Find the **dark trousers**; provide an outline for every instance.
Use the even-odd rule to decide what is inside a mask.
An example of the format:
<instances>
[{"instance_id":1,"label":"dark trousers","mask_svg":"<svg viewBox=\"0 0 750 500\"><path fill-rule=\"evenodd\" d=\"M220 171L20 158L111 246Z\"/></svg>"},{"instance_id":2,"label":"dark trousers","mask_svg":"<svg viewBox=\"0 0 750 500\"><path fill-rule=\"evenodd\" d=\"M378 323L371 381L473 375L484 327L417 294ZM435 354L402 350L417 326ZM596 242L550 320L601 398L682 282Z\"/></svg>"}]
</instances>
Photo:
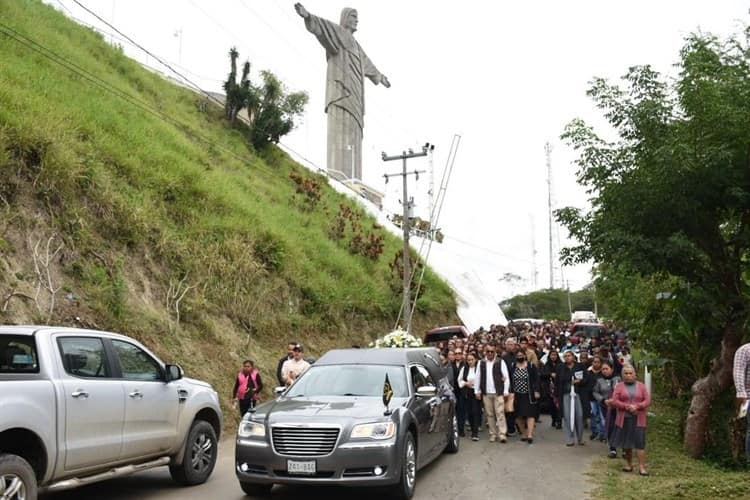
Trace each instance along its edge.
<instances>
[{"instance_id":1,"label":"dark trousers","mask_svg":"<svg viewBox=\"0 0 750 500\"><path fill-rule=\"evenodd\" d=\"M748 410L746 424L747 424L746 439L746 449L745 447L746 457L747 459L750 463L750 410Z\"/></svg>"},{"instance_id":2,"label":"dark trousers","mask_svg":"<svg viewBox=\"0 0 750 500\"><path fill-rule=\"evenodd\" d=\"M471 433L472 437L478 436L478 429L480 425L482 413L482 401L479 400L471 393L466 399L466 407L469 421L471 428Z\"/></svg>"},{"instance_id":3,"label":"dark trousers","mask_svg":"<svg viewBox=\"0 0 750 500\"><path fill-rule=\"evenodd\" d=\"M244 416L250 409L255 407L255 400L250 397L243 399L239 400L240 416Z\"/></svg>"},{"instance_id":4,"label":"dark trousers","mask_svg":"<svg viewBox=\"0 0 750 500\"><path fill-rule=\"evenodd\" d=\"M510 413L505 412L505 415L507 426L508 433L515 433L516 431L516 421L515 414L514 412Z\"/></svg>"},{"instance_id":5,"label":"dark trousers","mask_svg":"<svg viewBox=\"0 0 750 500\"><path fill-rule=\"evenodd\" d=\"M552 421L553 426L561 421L560 409L557 406L553 400L550 406L550 414Z\"/></svg>"},{"instance_id":6,"label":"dark trousers","mask_svg":"<svg viewBox=\"0 0 750 500\"><path fill-rule=\"evenodd\" d=\"M459 390L455 393L456 397L456 414L458 423L458 427L459 435L463 436L465 433L465 425L467 418L467 398L466 394L463 390Z\"/></svg>"}]
</instances>

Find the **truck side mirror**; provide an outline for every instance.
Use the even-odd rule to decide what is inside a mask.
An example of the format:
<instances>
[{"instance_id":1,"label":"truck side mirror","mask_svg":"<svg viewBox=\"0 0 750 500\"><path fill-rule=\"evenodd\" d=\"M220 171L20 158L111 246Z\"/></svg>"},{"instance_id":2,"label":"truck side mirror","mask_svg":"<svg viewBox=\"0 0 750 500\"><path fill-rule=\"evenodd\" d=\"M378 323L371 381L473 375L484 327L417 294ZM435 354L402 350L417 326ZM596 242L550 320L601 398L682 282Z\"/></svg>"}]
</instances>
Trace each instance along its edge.
<instances>
[{"instance_id":1,"label":"truck side mirror","mask_svg":"<svg viewBox=\"0 0 750 500\"><path fill-rule=\"evenodd\" d=\"M165 369L167 373L167 382L179 380L183 378L184 373L182 369L179 365L166 365Z\"/></svg>"}]
</instances>

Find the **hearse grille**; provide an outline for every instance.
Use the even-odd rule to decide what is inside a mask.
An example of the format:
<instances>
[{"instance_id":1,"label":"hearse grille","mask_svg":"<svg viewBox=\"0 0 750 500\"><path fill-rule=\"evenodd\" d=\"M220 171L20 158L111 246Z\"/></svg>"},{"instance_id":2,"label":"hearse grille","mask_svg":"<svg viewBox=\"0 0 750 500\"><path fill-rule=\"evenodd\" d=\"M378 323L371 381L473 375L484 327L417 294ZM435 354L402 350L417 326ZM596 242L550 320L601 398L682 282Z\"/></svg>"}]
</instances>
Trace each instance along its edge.
<instances>
[{"instance_id":1,"label":"hearse grille","mask_svg":"<svg viewBox=\"0 0 750 500\"><path fill-rule=\"evenodd\" d=\"M291 427L272 427L272 434L273 445L276 452L282 455L297 456L317 456L326 455L332 452L335 446L339 433L339 428L313 428Z\"/></svg>"}]
</instances>

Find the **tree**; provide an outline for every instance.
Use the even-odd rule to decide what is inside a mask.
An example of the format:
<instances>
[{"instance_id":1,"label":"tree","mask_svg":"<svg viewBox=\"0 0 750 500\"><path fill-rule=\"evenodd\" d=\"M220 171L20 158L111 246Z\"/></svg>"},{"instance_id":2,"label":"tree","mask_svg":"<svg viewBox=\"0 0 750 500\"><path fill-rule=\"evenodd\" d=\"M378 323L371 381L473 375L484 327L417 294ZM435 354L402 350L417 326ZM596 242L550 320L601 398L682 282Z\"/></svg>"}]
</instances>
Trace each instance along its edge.
<instances>
[{"instance_id":1,"label":"tree","mask_svg":"<svg viewBox=\"0 0 750 500\"><path fill-rule=\"evenodd\" d=\"M247 107L249 82L248 78L250 67L249 61L245 63L241 83L237 85L237 69L236 62L239 54L236 48L232 47L229 53L231 64L230 72L227 79L223 85L226 94L225 105L225 110L226 116L233 124L236 120L238 114L243 108Z\"/></svg>"},{"instance_id":2,"label":"tree","mask_svg":"<svg viewBox=\"0 0 750 500\"><path fill-rule=\"evenodd\" d=\"M504 313L509 319L530 318L549 319L566 319L570 318L569 303L572 310L594 310L594 290L589 286L579 291L571 292L561 289L548 289L535 291L522 295L517 295L503 301L499 304ZM599 303L599 312L606 314L606 309Z\"/></svg>"},{"instance_id":3,"label":"tree","mask_svg":"<svg viewBox=\"0 0 750 500\"><path fill-rule=\"evenodd\" d=\"M256 107L250 109L252 128L252 141L257 150L272 142L277 144L281 137L290 132L294 127L294 119L302 113L308 101L308 95L303 92L287 93L279 79L272 73L268 71L261 71L261 77L264 84L255 90L257 98L254 102Z\"/></svg>"},{"instance_id":4,"label":"tree","mask_svg":"<svg viewBox=\"0 0 750 500\"><path fill-rule=\"evenodd\" d=\"M691 404L686 421L684 441L687 452L695 458L703 455L713 401L732 384L732 358L742 339L749 313L747 272L750 243L750 73L747 33L722 41L713 36L698 34L689 36L680 54L678 78L669 81L648 66L632 67L624 77L625 89L596 78L588 92L619 136L614 142L607 141L581 120L573 120L562 135L579 153L578 182L587 187L592 208L586 213L570 207L557 211L557 218L577 240L579 244L562 252L567 263L593 261L645 278L662 275L675 277L715 304L714 314L704 320L716 327L717 355L708 374L693 383Z\"/></svg>"},{"instance_id":5,"label":"tree","mask_svg":"<svg viewBox=\"0 0 750 500\"><path fill-rule=\"evenodd\" d=\"M272 73L268 71L261 71L262 86L253 86L250 77L251 66L249 60L244 63L240 82L237 84L237 59L239 54L234 46L229 52L230 60L230 72L223 86L226 93L225 108L226 117L232 124L236 123L240 111L247 108L251 135L251 140L255 149L261 149L271 142L278 143L281 137L290 132L294 127L294 120L303 112L308 100L308 95L304 92L288 93L279 79Z\"/></svg>"}]
</instances>

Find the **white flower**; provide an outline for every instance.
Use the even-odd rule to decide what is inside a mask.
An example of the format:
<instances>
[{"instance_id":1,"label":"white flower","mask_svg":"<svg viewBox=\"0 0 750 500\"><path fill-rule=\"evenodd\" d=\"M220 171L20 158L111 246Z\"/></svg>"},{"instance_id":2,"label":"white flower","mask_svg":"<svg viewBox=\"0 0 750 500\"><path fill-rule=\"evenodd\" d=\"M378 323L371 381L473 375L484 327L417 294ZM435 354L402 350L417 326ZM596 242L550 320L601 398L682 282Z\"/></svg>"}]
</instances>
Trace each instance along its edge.
<instances>
[{"instance_id":1,"label":"white flower","mask_svg":"<svg viewBox=\"0 0 750 500\"><path fill-rule=\"evenodd\" d=\"M422 340L399 328L370 343L370 347L379 348L396 348L419 347L423 346Z\"/></svg>"}]
</instances>

